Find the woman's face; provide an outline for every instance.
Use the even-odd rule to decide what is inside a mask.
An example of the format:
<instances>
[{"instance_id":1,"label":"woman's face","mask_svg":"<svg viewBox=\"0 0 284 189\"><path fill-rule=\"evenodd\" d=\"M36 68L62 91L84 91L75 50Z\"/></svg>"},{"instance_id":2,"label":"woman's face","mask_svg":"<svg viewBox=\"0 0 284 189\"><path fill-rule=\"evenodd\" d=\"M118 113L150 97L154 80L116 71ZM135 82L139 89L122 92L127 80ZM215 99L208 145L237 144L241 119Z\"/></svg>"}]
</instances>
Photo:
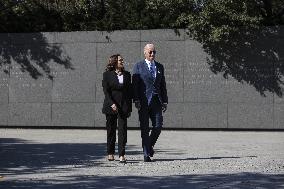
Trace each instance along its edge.
<instances>
[{"instance_id":1,"label":"woman's face","mask_svg":"<svg viewBox=\"0 0 284 189\"><path fill-rule=\"evenodd\" d=\"M117 68L120 69L124 67L124 61L122 56L118 56L118 59Z\"/></svg>"}]
</instances>

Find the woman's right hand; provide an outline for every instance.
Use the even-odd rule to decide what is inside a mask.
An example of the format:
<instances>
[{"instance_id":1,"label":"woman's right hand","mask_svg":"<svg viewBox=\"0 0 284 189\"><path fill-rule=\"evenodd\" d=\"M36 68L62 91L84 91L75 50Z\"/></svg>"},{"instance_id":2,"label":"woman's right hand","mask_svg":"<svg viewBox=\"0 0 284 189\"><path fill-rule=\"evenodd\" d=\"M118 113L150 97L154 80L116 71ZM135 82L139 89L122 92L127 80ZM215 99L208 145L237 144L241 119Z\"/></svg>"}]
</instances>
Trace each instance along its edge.
<instances>
[{"instance_id":1,"label":"woman's right hand","mask_svg":"<svg viewBox=\"0 0 284 189\"><path fill-rule=\"evenodd\" d=\"M117 112L117 108L116 104L113 104L111 107L114 112Z\"/></svg>"}]
</instances>

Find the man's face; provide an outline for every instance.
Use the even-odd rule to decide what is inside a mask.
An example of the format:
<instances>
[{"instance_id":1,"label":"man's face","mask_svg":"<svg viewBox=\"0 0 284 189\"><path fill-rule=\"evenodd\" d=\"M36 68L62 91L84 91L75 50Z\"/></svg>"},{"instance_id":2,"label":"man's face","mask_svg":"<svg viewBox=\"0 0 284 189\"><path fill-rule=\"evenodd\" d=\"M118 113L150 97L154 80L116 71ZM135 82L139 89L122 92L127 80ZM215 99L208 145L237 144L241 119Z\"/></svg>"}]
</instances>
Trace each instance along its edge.
<instances>
[{"instance_id":1,"label":"man's face","mask_svg":"<svg viewBox=\"0 0 284 189\"><path fill-rule=\"evenodd\" d=\"M144 52L145 58L150 61L151 61L155 59L155 56L156 52L154 47L152 46L148 46L150 47L145 48Z\"/></svg>"}]
</instances>

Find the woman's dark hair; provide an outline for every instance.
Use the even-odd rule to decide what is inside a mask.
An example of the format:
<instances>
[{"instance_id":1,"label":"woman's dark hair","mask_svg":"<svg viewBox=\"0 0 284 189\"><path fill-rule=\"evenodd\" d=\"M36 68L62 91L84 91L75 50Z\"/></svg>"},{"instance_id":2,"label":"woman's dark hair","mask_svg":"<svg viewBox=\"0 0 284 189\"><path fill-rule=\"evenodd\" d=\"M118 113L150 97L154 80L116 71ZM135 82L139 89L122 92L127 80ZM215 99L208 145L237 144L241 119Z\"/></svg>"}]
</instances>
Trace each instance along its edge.
<instances>
[{"instance_id":1,"label":"woman's dark hair","mask_svg":"<svg viewBox=\"0 0 284 189\"><path fill-rule=\"evenodd\" d=\"M109 61L106 67L106 71L111 71L115 70L116 67L118 63L118 57L122 55L119 54L115 54L109 57ZM123 68L122 70L124 70Z\"/></svg>"}]
</instances>

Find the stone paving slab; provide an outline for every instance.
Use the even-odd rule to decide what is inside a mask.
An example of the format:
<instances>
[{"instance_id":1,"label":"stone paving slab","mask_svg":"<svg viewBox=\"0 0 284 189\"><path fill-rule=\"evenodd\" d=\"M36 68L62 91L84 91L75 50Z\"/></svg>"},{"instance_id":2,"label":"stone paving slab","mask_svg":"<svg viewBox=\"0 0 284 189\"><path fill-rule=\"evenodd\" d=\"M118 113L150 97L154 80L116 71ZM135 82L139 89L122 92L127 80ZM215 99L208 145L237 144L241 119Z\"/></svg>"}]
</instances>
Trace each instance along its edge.
<instances>
[{"instance_id":1,"label":"stone paving slab","mask_svg":"<svg viewBox=\"0 0 284 189\"><path fill-rule=\"evenodd\" d=\"M284 188L284 132L224 131L163 131L155 148L154 162L143 163L140 133L137 129L128 131L127 157L127 164L119 163L117 154L115 162L108 162L105 155L106 147L106 130L44 129L7 129L1 128L0 133L0 188L6 189L13 188L29 188L44 189L49 188L62 189L125 188L202 188L227 189L232 188L265 189Z\"/></svg>"}]
</instances>

